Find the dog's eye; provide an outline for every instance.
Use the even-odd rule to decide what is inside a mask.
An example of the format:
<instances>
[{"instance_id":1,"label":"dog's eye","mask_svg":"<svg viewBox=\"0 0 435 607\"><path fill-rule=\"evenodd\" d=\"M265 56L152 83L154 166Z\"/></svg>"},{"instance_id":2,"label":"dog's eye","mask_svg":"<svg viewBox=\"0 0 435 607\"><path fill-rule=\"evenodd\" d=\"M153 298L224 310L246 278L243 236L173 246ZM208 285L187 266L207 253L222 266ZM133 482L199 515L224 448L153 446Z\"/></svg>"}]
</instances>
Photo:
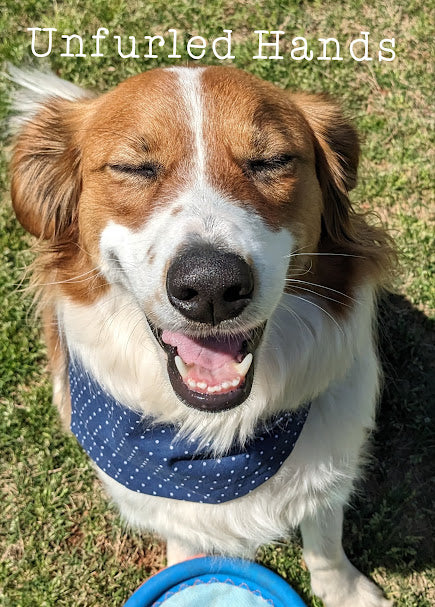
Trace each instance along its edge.
<instances>
[{"instance_id":1,"label":"dog's eye","mask_svg":"<svg viewBox=\"0 0 435 607\"><path fill-rule=\"evenodd\" d=\"M278 156L265 158L256 158L248 160L246 164L247 172L254 176L266 176L273 172L284 169L293 168L295 158L291 155L283 154Z\"/></svg>"},{"instance_id":2,"label":"dog's eye","mask_svg":"<svg viewBox=\"0 0 435 607\"><path fill-rule=\"evenodd\" d=\"M151 163L144 163L139 165L115 164L109 164L108 167L112 170L116 172L138 176L150 180L156 178L159 172L161 167L157 164Z\"/></svg>"}]
</instances>

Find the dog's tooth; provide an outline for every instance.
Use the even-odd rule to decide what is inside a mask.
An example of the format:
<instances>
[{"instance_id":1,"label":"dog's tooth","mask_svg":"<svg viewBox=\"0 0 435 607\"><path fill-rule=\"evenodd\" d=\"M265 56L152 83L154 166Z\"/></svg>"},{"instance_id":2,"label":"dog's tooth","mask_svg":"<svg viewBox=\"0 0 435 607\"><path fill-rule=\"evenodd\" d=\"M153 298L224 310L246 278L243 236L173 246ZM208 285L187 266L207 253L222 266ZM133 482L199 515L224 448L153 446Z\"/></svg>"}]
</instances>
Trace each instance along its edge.
<instances>
[{"instance_id":1,"label":"dog's tooth","mask_svg":"<svg viewBox=\"0 0 435 607\"><path fill-rule=\"evenodd\" d=\"M227 388L231 387L231 382L224 382L221 384L221 388L224 389L229 389Z\"/></svg>"},{"instance_id":2,"label":"dog's tooth","mask_svg":"<svg viewBox=\"0 0 435 607\"><path fill-rule=\"evenodd\" d=\"M196 388L197 386L197 385L196 381L192 379L188 379L187 381L187 385L188 384L190 388Z\"/></svg>"},{"instance_id":3,"label":"dog's tooth","mask_svg":"<svg viewBox=\"0 0 435 607\"><path fill-rule=\"evenodd\" d=\"M204 382L197 382L197 387L204 390L207 388L207 384Z\"/></svg>"},{"instance_id":4,"label":"dog's tooth","mask_svg":"<svg viewBox=\"0 0 435 607\"><path fill-rule=\"evenodd\" d=\"M232 380L231 384L234 388L235 387L240 383L240 378L235 378L237 379Z\"/></svg>"},{"instance_id":5,"label":"dog's tooth","mask_svg":"<svg viewBox=\"0 0 435 607\"><path fill-rule=\"evenodd\" d=\"M253 360L253 356L252 353L248 353L244 359L243 360L243 361L235 365L235 369L238 374L242 377L244 377L247 373L248 372Z\"/></svg>"},{"instance_id":6,"label":"dog's tooth","mask_svg":"<svg viewBox=\"0 0 435 607\"><path fill-rule=\"evenodd\" d=\"M174 360L177 368L182 378L185 379L187 376L188 372L188 368L180 356L176 355Z\"/></svg>"}]
</instances>

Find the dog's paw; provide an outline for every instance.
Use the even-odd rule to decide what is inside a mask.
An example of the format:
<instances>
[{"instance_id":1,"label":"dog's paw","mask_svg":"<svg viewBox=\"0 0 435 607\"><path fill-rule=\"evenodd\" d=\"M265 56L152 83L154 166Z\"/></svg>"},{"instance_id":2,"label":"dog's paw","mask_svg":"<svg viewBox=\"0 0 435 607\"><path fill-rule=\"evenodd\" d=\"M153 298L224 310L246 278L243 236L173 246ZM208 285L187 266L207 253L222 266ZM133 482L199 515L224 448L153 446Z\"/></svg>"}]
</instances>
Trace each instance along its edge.
<instances>
[{"instance_id":1,"label":"dog's paw","mask_svg":"<svg viewBox=\"0 0 435 607\"><path fill-rule=\"evenodd\" d=\"M166 549L167 555L167 566L171 566L190 559L197 555L198 551L184 543L183 544L171 538L170 540L168 537Z\"/></svg>"},{"instance_id":2,"label":"dog's paw","mask_svg":"<svg viewBox=\"0 0 435 607\"><path fill-rule=\"evenodd\" d=\"M385 598L381 589L378 587L348 562L344 566L339 569L334 569L312 572L311 577L311 584L313 592L323 600L325 607L392 607L394 602Z\"/></svg>"}]
</instances>

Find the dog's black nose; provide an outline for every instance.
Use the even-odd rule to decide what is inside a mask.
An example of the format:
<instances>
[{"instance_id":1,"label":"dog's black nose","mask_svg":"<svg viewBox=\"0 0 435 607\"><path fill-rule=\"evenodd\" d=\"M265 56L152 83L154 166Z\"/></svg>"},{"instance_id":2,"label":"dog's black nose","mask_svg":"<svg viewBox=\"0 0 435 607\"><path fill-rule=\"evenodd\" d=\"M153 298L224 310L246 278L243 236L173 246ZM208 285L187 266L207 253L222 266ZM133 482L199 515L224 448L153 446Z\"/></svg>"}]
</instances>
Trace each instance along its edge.
<instances>
[{"instance_id":1,"label":"dog's black nose","mask_svg":"<svg viewBox=\"0 0 435 607\"><path fill-rule=\"evenodd\" d=\"M238 255L220 250L206 245L193 247L183 251L171 264L167 273L166 286L168 297L172 305L187 318L198 322L216 325L220 322L238 316L251 300L254 288L254 278L251 268L245 260Z\"/></svg>"}]
</instances>

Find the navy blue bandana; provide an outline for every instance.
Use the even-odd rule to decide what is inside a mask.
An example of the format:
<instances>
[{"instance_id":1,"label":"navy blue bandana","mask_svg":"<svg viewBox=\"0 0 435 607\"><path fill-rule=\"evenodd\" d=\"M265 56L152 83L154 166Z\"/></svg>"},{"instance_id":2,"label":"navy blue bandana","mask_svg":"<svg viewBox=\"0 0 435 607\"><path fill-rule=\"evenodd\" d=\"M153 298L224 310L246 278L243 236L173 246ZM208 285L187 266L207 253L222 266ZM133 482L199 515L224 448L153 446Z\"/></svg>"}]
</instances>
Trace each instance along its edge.
<instances>
[{"instance_id":1,"label":"navy blue bandana","mask_svg":"<svg viewBox=\"0 0 435 607\"><path fill-rule=\"evenodd\" d=\"M156 496L203 503L219 504L248 494L275 474L292 451L306 420L309 410L309 405L296 412L283 412L270 419L267 424L259 426L254 438L243 447L235 446L223 457L215 458L205 449L199 451L197 442L190 439L178 439L176 426L167 424L154 424L151 417L145 417L123 406L108 393L82 368L75 363L70 365L70 384L72 408L71 429L89 456L106 474L132 491Z\"/></svg>"}]
</instances>

